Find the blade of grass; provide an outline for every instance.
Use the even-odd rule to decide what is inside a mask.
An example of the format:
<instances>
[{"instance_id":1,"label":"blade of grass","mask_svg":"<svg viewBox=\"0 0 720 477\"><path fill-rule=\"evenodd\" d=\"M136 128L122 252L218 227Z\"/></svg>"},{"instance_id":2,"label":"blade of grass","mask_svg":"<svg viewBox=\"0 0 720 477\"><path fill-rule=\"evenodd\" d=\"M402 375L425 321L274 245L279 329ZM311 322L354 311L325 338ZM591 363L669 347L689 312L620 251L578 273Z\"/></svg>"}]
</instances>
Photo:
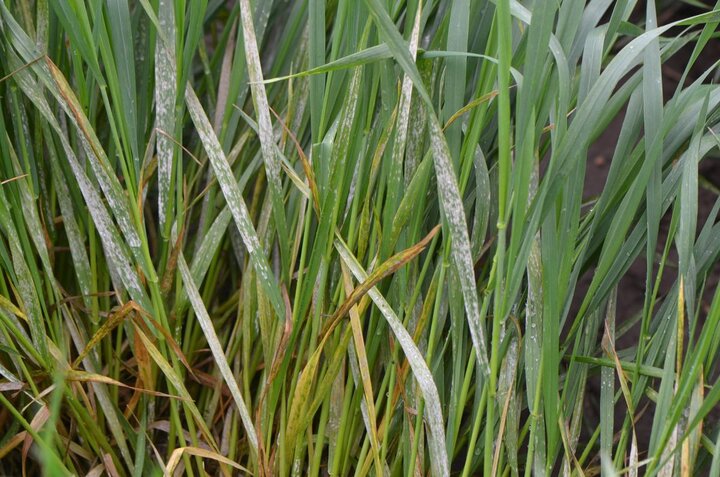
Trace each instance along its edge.
<instances>
[{"instance_id":1,"label":"blade of grass","mask_svg":"<svg viewBox=\"0 0 720 477\"><path fill-rule=\"evenodd\" d=\"M285 306L281 297L277 281L271 271L258 237L250 218L248 211L237 184L216 136L200 103L192 88L188 87L186 91L186 101L188 109L205 148L222 190L227 199L227 203L230 210L241 234L246 248L253 261L253 265L264 289L270 299L277 317L282 320L286 319Z\"/></svg>"},{"instance_id":2,"label":"blade of grass","mask_svg":"<svg viewBox=\"0 0 720 477\"><path fill-rule=\"evenodd\" d=\"M201 327L209 345L216 364L231 393L236 404L245 429L246 434L254 455L258 453L258 440L254 426L246 405L236 380L226 358L225 353L219 341L217 334L196 286L189 268L182 253L178 259L178 268L185 284L189 298Z\"/></svg>"},{"instance_id":3,"label":"blade of grass","mask_svg":"<svg viewBox=\"0 0 720 477\"><path fill-rule=\"evenodd\" d=\"M438 392L431 373L427 365L411 337L383 296L375 288L371 288L368 292L395 335L407 358L422 392L425 403L429 432L431 463L433 475L449 476L449 462L445 447L444 429L442 413ZM337 239L335 243L335 247L344 262L359 282L367 281L367 274L341 240Z\"/></svg>"},{"instance_id":4,"label":"blade of grass","mask_svg":"<svg viewBox=\"0 0 720 477\"><path fill-rule=\"evenodd\" d=\"M258 118L258 130L265 167L268 178L275 222L277 228L282 260L284 264L290 259L289 255L290 251L280 175L280 161L276 158L273 136L273 130L267 96L263 83L263 76L250 6L249 0L240 0L240 7L245 51L253 101ZM283 266L283 275L286 279L290 270Z\"/></svg>"}]
</instances>

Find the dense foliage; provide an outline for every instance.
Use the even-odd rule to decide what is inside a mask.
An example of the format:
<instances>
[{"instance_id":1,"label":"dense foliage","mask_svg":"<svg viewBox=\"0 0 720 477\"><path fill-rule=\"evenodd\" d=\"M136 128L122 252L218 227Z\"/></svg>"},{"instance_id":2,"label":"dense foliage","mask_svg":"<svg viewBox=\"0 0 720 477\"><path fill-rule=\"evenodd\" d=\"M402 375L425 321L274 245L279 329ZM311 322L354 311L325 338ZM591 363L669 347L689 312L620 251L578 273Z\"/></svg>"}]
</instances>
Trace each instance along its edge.
<instances>
[{"instance_id":1,"label":"dense foliage","mask_svg":"<svg viewBox=\"0 0 720 477\"><path fill-rule=\"evenodd\" d=\"M720 3L586 0L2 0L0 15L0 472L128 476L181 473L188 475L595 475L720 475L720 356L720 293L716 288L720 255L719 190L702 172L719 157L718 23ZM592 166L590 148L599 142L609 147L605 180ZM635 307L624 298L638 265L643 295ZM666 63L683 59L672 87L665 81Z\"/></svg>"}]
</instances>

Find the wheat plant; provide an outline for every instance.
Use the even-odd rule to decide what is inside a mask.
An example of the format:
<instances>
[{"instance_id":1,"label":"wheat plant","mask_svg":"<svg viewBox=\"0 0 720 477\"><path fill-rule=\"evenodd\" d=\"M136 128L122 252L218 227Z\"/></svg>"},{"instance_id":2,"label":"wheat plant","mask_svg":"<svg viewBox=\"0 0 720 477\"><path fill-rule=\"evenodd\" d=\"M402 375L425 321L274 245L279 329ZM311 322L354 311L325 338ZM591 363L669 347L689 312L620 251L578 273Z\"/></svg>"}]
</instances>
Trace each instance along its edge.
<instances>
[{"instance_id":1,"label":"wheat plant","mask_svg":"<svg viewBox=\"0 0 720 477\"><path fill-rule=\"evenodd\" d=\"M718 180L709 173L720 156L719 1L566 0L0 0L0 472L12 475L261 475L443 476L720 475L720 293L717 289L720 240ZM596 145L607 147L605 178L591 165ZM627 299L632 280L642 292L636 307ZM668 62L678 71L673 85L668 84Z\"/></svg>"}]
</instances>

